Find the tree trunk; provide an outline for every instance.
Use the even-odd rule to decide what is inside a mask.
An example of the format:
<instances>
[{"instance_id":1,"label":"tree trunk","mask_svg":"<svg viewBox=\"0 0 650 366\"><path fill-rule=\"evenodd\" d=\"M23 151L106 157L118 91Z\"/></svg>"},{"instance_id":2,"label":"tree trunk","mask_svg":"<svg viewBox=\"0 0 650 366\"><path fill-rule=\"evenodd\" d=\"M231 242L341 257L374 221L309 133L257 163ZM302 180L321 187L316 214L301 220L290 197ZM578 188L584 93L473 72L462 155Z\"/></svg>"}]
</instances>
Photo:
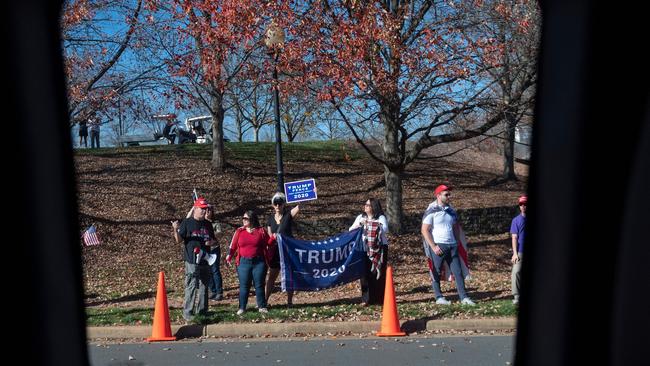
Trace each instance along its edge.
<instances>
[{"instance_id":1,"label":"tree trunk","mask_svg":"<svg viewBox=\"0 0 650 366\"><path fill-rule=\"evenodd\" d=\"M219 173L223 172L225 167L224 145L223 138L223 124L225 113L222 102L223 100L222 96L220 97L215 97L213 101L212 108L213 113L212 117L214 122L213 125L213 144L212 167Z\"/></svg>"},{"instance_id":2,"label":"tree trunk","mask_svg":"<svg viewBox=\"0 0 650 366\"><path fill-rule=\"evenodd\" d=\"M244 122L240 108L238 106L237 110L236 119L235 121L237 134L237 138L238 142L243 142L243 124Z\"/></svg>"},{"instance_id":3,"label":"tree trunk","mask_svg":"<svg viewBox=\"0 0 650 366\"><path fill-rule=\"evenodd\" d=\"M398 234L402 232L403 225L402 196L402 185L401 170L391 171L388 167L384 167L384 171L386 186L386 213L388 217L390 233Z\"/></svg>"},{"instance_id":4,"label":"tree trunk","mask_svg":"<svg viewBox=\"0 0 650 366\"><path fill-rule=\"evenodd\" d=\"M255 127L253 128L254 134L254 142L259 142L259 133L260 127Z\"/></svg>"},{"instance_id":5,"label":"tree trunk","mask_svg":"<svg viewBox=\"0 0 650 366\"><path fill-rule=\"evenodd\" d=\"M385 164L384 169L386 188L386 213L388 217L390 232L397 234L402 233L403 223L402 198L402 180L401 176L404 168L402 156L400 152L398 133L399 123L397 119L399 108L397 103L387 103L381 105L380 119L384 128L384 134L383 151Z\"/></svg>"},{"instance_id":6,"label":"tree trunk","mask_svg":"<svg viewBox=\"0 0 650 366\"><path fill-rule=\"evenodd\" d=\"M514 149L515 139L515 130L517 121L508 113L507 116L506 125L505 138L504 142L503 165L502 181L517 180L514 167L514 157L515 153Z\"/></svg>"}]
</instances>

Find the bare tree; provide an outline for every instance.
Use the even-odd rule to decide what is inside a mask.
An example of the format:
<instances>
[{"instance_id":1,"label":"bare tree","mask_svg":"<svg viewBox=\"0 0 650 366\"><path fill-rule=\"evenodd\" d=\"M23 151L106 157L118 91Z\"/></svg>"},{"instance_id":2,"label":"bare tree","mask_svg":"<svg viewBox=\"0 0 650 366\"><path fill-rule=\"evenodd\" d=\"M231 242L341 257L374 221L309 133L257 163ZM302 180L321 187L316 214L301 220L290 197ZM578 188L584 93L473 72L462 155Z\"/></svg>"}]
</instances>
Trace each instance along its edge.
<instances>
[{"instance_id":1,"label":"bare tree","mask_svg":"<svg viewBox=\"0 0 650 366\"><path fill-rule=\"evenodd\" d=\"M118 99L128 94L143 76L134 71L123 59L132 45L134 35L140 24L141 0L135 2L103 1L70 1L65 2L61 22L63 45L68 87L69 113L71 124L77 123L99 113L104 113L116 103ZM126 30L122 32L114 30L123 28L120 26L125 26Z\"/></svg>"},{"instance_id":2,"label":"bare tree","mask_svg":"<svg viewBox=\"0 0 650 366\"><path fill-rule=\"evenodd\" d=\"M486 80L492 84L491 92L495 108L510 111L503 114L503 130L501 134L503 143L503 173L494 183L517 179L514 169L515 155L515 134L517 126L524 117L532 115L535 97L535 86L537 78L537 58L539 51L539 42L541 26L541 14L537 1L510 2L491 0L493 1L483 1L479 4L465 4L464 16L466 21L475 25L466 29L466 34L473 38L482 38L502 46L498 55L498 63L493 67L486 67Z\"/></svg>"},{"instance_id":3,"label":"bare tree","mask_svg":"<svg viewBox=\"0 0 650 366\"><path fill-rule=\"evenodd\" d=\"M319 140L325 139L330 141L335 140L347 139L349 135L348 130L341 118L338 117L336 110L329 108L329 104L318 104L318 108L316 109L314 118L318 121L311 132L309 137Z\"/></svg>"},{"instance_id":4,"label":"bare tree","mask_svg":"<svg viewBox=\"0 0 650 366\"><path fill-rule=\"evenodd\" d=\"M273 123L272 114L273 101L271 92L269 86L258 79L246 77L248 73L242 73L237 77L229 94L230 99L235 111L235 127L239 141L243 141L243 134L252 128L253 134L253 141L259 142L259 132L264 125ZM261 67L254 72L261 72Z\"/></svg>"},{"instance_id":5,"label":"bare tree","mask_svg":"<svg viewBox=\"0 0 650 366\"><path fill-rule=\"evenodd\" d=\"M314 127L318 122L317 118L318 103L313 96L306 93L296 93L283 99L281 105L281 115L282 127L286 135L289 142L293 142L298 136L306 134L310 128Z\"/></svg>"}]
</instances>

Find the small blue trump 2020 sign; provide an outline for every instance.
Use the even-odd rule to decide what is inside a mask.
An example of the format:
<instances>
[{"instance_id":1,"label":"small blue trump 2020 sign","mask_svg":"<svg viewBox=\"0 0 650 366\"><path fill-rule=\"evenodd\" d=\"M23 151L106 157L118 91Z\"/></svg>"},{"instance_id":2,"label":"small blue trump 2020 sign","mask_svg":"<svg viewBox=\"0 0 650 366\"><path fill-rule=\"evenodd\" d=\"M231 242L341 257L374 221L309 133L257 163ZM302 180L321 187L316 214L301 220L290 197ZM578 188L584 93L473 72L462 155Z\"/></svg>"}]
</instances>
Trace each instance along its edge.
<instances>
[{"instance_id":1,"label":"small blue trump 2020 sign","mask_svg":"<svg viewBox=\"0 0 650 366\"><path fill-rule=\"evenodd\" d=\"M292 203L317 199L317 194L315 190L316 188L314 179L305 180L285 183L284 182L284 186L285 194L287 199L287 203Z\"/></svg>"}]
</instances>

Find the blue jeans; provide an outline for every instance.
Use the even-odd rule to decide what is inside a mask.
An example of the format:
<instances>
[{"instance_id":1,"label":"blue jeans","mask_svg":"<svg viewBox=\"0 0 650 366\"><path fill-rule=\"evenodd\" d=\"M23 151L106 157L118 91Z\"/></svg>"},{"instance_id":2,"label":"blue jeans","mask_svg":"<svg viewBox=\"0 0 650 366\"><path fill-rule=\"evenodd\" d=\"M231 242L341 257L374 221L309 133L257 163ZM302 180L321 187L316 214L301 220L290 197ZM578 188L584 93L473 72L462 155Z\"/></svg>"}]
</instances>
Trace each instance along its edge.
<instances>
[{"instance_id":1,"label":"blue jeans","mask_svg":"<svg viewBox=\"0 0 650 366\"><path fill-rule=\"evenodd\" d=\"M437 244L443 252L443 256L441 257L437 255L429 248L434 265L434 269L431 273L434 291L436 299L443 297L440 287L440 273L443 261L444 260L449 266L454 277L460 300L461 300L467 297L464 281L462 274L459 255L458 254L458 244Z\"/></svg>"},{"instance_id":2,"label":"blue jeans","mask_svg":"<svg viewBox=\"0 0 650 366\"><path fill-rule=\"evenodd\" d=\"M217 295L223 295L222 278L220 268L220 246L215 246L211 248L210 254L216 254L216 260L211 266L211 276L210 283L209 287L212 294Z\"/></svg>"},{"instance_id":3,"label":"blue jeans","mask_svg":"<svg viewBox=\"0 0 650 366\"><path fill-rule=\"evenodd\" d=\"M265 298L265 287L266 265L263 257L259 256L258 257L250 258L241 257L237 270L239 281L239 309L245 310L247 305L249 293L252 281L254 282L257 306L259 308L264 308L267 306Z\"/></svg>"},{"instance_id":4,"label":"blue jeans","mask_svg":"<svg viewBox=\"0 0 650 366\"><path fill-rule=\"evenodd\" d=\"M100 148L100 140L99 131L90 131L91 147L92 148Z\"/></svg>"}]
</instances>

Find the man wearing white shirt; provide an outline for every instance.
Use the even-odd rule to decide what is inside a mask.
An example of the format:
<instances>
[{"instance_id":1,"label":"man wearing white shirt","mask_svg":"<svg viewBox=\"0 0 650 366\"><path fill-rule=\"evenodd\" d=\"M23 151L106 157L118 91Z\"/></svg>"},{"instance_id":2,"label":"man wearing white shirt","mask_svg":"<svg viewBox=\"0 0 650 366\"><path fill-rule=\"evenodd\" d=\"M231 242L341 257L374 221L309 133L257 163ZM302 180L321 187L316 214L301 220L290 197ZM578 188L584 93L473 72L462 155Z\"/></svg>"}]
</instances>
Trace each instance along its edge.
<instances>
[{"instance_id":1,"label":"man wearing white shirt","mask_svg":"<svg viewBox=\"0 0 650 366\"><path fill-rule=\"evenodd\" d=\"M457 214L449 203L451 196L451 188L445 185L439 185L435 190L436 201L430 204L424 214L421 228L421 232L424 240L424 247L428 262L433 288L436 298L436 304L447 305L452 303L442 295L440 287L441 270L443 266L443 261L447 263L453 274L461 303L465 305L476 305L473 301L467 296L460 261L458 250L460 231Z\"/></svg>"}]
</instances>

